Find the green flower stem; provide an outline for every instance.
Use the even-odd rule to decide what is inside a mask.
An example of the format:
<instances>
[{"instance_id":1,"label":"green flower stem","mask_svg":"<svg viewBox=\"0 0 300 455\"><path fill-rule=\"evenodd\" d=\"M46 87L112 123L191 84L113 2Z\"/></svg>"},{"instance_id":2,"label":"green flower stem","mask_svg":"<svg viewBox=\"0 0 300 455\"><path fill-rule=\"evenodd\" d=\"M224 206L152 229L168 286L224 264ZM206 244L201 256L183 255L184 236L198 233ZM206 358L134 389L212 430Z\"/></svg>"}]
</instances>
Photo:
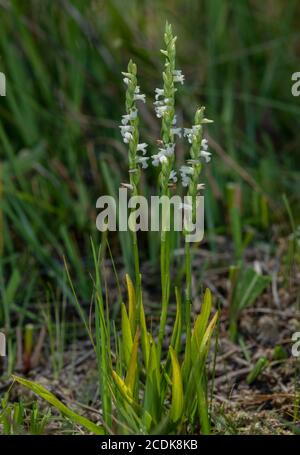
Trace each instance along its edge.
<instances>
[{"instance_id":1,"label":"green flower stem","mask_svg":"<svg viewBox=\"0 0 300 455\"><path fill-rule=\"evenodd\" d=\"M201 172L200 153L203 136L202 119L203 121L204 108L202 107L196 111L194 123L195 123L195 132L192 139L192 143L190 149L190 156L192 163L193 172L188 189L188 196L190 196L192 201L192 216L193 222L195 222L196 214L196 208L197 186L199 182L199 177ZM186 334L186 352L189 352L191 340L191 318L192 296L192 268L191 247L189 241L188 243L185 238L185 266L186 280L185 303L185 312Z\"/></svg>"},{"instance_id":2,"label":"green flower stem","mask_svg":"<svg viewBox=\"0 0 300 455\"><path fill-rule=\"evenodd\" d=\"M174 78L176 51L175 43L177 37L173 37L171 24L170 26L167 22L164 37L166 49L161 51L165 57L165 70L163 74L164 85L163 86L165 103L168 108L162 117L161 135L164 146L173 142L175 140L171 131L175 116L175 95ZM160 321L158 345L158 358L160 358L165 331L170 293L170 232L164 229L162 225L160 254L161 266L162 309ZM174 164L175 156L168 157L167 163L163 163L160 175L161 194L170 198L169 181L169 176Z\"/></svg>"},{"instance_id":3,"label":"green flower stem","mask_svg":"<svg viewBox=\"0 0 300 455\"><path fill-rule=\"evenodd\" d=\"M140 295L141 297L141 279L140 266L139 251L138 246L137 233L136 232L132 232L133 240L133 254L134 258L135 278L135 289L137 306L136 317L136 325L138 328L139 322L140 310L141 300Z\"/></svg>"},{"instance_id":4,"label":"green flower stem","mask_svg":"<svg viewBox=\"0 0 300 455\"><path fill-rule=\"evenodd\" d=\"M132 138L129 142L129 179L133 196L137 196L139 193L138 187L140 180L140 176L141 172L137 162L137 148L139 141L139 119L137 114L135 117L131 119L129 123L132 128ZM135 93L137 86L137 69L136 64L130 60L128 67L128 73L123 74L128 78L128 87L126 93L126 111L128 115L137 111L135 99ZM138 242L136 230L132 230L133 253L135 276L135 289L137 305L137 309L136 313L137 317L137 327L139 322L140 306L141 283L140 264Z\"/></svg>"},{"instance_id":5,"label":"green flower stem","mask_svg":"<svg viewBox=\"0 0 300 455\"><path fill-rule=\"evenodd\" d=\"M165 232L165 234L161 239L161 251L160 255L161 261L161 275L162 297L162 309L161 314L159 331L158 350L159 359L161 355L161 351L165 333L165 327L166 325L168 308L170 292L170 232Z\"/></svg>"},{"instance_id":6,"label":"green flower stem","mask_svg":"<svg viewBox=\"0 0 300 455\"><path fill-rule=\"evenodd\" d=\"M185 264L186 282L185 305L185 311L186 333L186 352L189 353L191 349L191 317L192 295L192 269L191 250L189 242L185 242ZM186 358L190 358L189 354Z\"/></svg>"}]
</instances>

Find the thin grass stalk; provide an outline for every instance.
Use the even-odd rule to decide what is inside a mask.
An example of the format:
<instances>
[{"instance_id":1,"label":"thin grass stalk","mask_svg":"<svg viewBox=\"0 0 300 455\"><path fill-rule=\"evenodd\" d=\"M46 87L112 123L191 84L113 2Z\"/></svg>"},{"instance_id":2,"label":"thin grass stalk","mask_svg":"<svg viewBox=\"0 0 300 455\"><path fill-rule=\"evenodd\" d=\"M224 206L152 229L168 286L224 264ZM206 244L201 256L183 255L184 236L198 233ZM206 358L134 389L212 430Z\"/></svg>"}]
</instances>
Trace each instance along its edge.
<instances>
[{"instance_id":1,"label":"thin grass stalk","mask_svg":"<svg viewBox=\"0 0 300 455\"><path fill-rule=\"evenodd\" d=\"M103 245L102 242L99 254L98 256L97 254L92 240L92 248L95 271L95 311L96 345L96 352L98 365L99 383L102 404L103 412L103 419L108 428L111 428L112 422L112 404L110 391L109 378L111 374L110 349L110 337L109 324L107 320L107 315L104 308L104 303L102 293L102 286L100 269L101 265L99 260L101 256L101 249Z\"/></svg>"}]
</instances>

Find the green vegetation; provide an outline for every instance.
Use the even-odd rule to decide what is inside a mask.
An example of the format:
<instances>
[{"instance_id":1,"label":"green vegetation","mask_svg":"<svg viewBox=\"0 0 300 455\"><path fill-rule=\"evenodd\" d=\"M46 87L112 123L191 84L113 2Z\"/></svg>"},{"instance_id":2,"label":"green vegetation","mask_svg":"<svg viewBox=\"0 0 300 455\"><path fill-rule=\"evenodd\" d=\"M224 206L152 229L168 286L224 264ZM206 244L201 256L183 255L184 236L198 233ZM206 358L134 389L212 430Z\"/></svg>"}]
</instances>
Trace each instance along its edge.
<instances>
[{"instance_id":1,"label":"green vegetation","mask_svg":"<svg viewBox=\"0 0 300 455\"><path fill-rule=\"evenodd\" d=\"M229 391L221 405L215 398L226 383L238 381L260 394L259 384L274 375L272 387L280 375L296 378L292 386L283 380L284 393L290 394L281 421L292 420L284 427L295 433L299 432L299 365L290 355L290 336L299 329L300 290L299 285L300 166L298 117L300 113L299 99L291 95L291 75L298 70L299 8L298 1L203 0L186 2L153 0L150 8L148 2L135 1L108 0L104 2L85 0L0 1L0 71L6 74L7 96L0 99L0 330L6 333L8 357L0 365L1 383L0 433L46 433L49 422L58 421L58 432L129 433L229 433L243 431L227 412ZM179 193L194 196L205 186L205 238L200 244L190 245L179 232L169 231L141 233L119 232L102 235L96 230L96 199L103 194L116 195L129 170L129 183L132 195L174 194L169 176L187 161L193 172L181 174L187 185L176 183ZM85 404L65 403L54 387L77 369L82 347L97 363L92 365L98 389L75 398ZM175 154L157 169L151 166L144 173L137 146L147 142L147 157L157 155L159 148L175 142L174 117L181 126L194 125L197 134L188 145L183 137L178 139ZM137 108L139 117L130 119L134 140L122 143L118 126L124 111L124 86L121 75L128 61L125 116ZM156 119L154 112L164 107L152 89L161 86L167 99L167 114ZM209 166L196 155L205 136L213 157ZM222 375L224 348L239 354ZM166 19L179 37L176 50L171 27L166 26L164 54L159 55ZM186 78L184 85L174 84L174 72L180 66ZM24 393L27 387L43 398L38 405ZM137 84L142 86L148 103L134 97ZM203 131L204 110L215 121ZM48 409L41 414L46 401L65 417L61 418ZM39 383L42 368L49 382ZM215 352L208 351L212 339ZM150 105L158 100L155 111Z\"/></svg>"}]
</instances>

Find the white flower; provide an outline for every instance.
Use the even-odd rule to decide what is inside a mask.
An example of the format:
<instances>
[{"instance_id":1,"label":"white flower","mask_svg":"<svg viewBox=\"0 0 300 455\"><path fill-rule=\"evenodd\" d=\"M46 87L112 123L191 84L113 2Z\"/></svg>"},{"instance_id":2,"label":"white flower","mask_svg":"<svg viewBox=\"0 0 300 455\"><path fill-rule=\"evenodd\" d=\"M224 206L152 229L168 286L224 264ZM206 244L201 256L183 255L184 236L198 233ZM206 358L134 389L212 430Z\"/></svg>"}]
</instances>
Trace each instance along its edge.
<instances>
[{"instance_id":1,"label":"white flower","mask_svg":"<svg viewBox=\"0 0 300 455\"><path fill-rule=\"evenodd\" d=\"M208 148L208 143L207 139L202 139L201 144L201 146L203 150L207 150Z\"/></svg>"},{"instance_id":2,"label":"white flower","mask_svg":"<svg viewBox=\"0 0 300 455\"><path fill-rule=\"evenodd\" d=\"M189 185L191 179L190 176L193 175L194 171L194 169L190 166L188 166L184 165L180 167L180 172L182 180L182 184L185 188L186 187Z\"/></svg>"},{"instance_id":3,"label":"white flower","mask_svg":"<svg viewBox=\"0 0 300 455\"><path fill-rule=\"evenodd\" d=\"M190 128L184 128L184 134L183 132L184 137L188 136L188 135L192 134L193 130Z\"/></svg>"},{"instance_id":4,"label":"white flower","mask_svg":"<svg viewBox=\"0 0 300 455\"><path fill-rule=\"evenodd\" d=\"M156 101L158 101L160 96L164 96L164 90L159 88L156 88L155 91L155 97Z\"/></svg>"},{"instance_id":5,"label":"white flower","mask_svg":"<svg viewBox=\"0 0 300 455\"><path fill-rule=\"evenodd\" d=\"M130 113L122 116L122 120L121 121L122 125L127 125L129 121L135 119L137 116L137 110L131 110Z\"/></svg>"},{"instance_id":6,"label":"white flower","mask_svg":"<svg viewBox=\"0 0 300 455\"><path fill-rule=\"evenodd\" d=\"M142 168L145 169L148 167L147 159L148 161L149 157L139 157L141 156L137 157L137 162L142 165Z\"/></svg>"},{"instance_id":7,"label":"white flower","mask_svg":"<svg viewBox=\"0 0 300 455\"><path fill-rule=\"evenodd\" d=\"M139 143L137 146L137 152L140 151L141 151L144 156L146 153L146 149L148 146L148 144L144 143Z\"/></svg>"},{"instance_id":8,"label":"white flower","mask_svg":"<svg viewBox=\"0 0 300 455\"><path fill-rule=\"evenodd\" d=\"M121 122L123 126L127 125L130 119L129 120L129 115L123 115L122 118Z\"/></svg>"},{"instance_id":9,"label":"white flower","mask_svg":"<svg viewBox=\"0 0 300 455\"><path fill-rule=\"evenodd\" d=\"M201 184L197 184L197 190L204 190L205 188L205 184L203 183L199 183Z\"/></svg>"},{"instance_id":10,"label":"white flower","mask_svg":"<svg viewBox=\"0 0 300 455\"><path fill-rule=\"evenodd\" d=\"M182 128L171 128L171 134L176 135L180 138L182 137Z\"/></svg>"},{"instance_id":11,"label":"white flower","mask_svg":"<svg viewBox=\"0 0 300 455\"><path fill-rule=\"evenodd\" d=\"M133 127L129 125L120 125L119 127L121 131L121 134L124 138L126 133L132 133L133 131Z\"/></svg>"},{"instance_id":12,"label":"white flower","mask_svg":"<svg viewBox=\"0 0 300 455\"><path fill-rule=\"evenodd\" d=\"M175 144L174 143L171 143L167 144L165 151L166 156L167 156L171 157L174 153L175 148Z\"/></svg>"},{"instance_id":13,"label":"white flower","mask_svg":"<svg viewBox=\"0 0 300 455\"><path fill-rule=\"evenodd\" d=\"M205 150L201 150L200 153L200 157L204 158L207 163L210 162L211 158L211 153Z\"/></svg>"},{"instance_id":14,"label":"white flower","mask_svg":"<svg viewBox=\"0 0 300 455\"><path fill-rule=\"evenodd\" d=\"M156 114L157 118L161 118L163 115L169 108L167 105L157 105L155 109Z\"/></svg>"},{"instance_id":15,"label":"white flower","mask_svg":"<svg viewBox=\"0 0 300 455\"><path fill-rule=\"evenodd\" d=\"M200 128L201 128L201 125L193 125L192 128L184 128L184 137L187 137L190 144L194 141L193 140L198 133Z\"/></svg>"},{"instance_id":16,"label":"white flower","mask_svg":"<svg viewBox=\"0 0 300 455\"><path fill-rule=\"evenodd\" d=\"M153 166L157 167L160 164L166 163L168 162L167 157L163 154L165 153L159 152L158 154L152 155L153 162L152 160L152 162Z\"/></svg>"},{"instance_id":17,"label":"white flower","mask_svg":"<svg viewBox=\"0 0 300 455\"><path fill-rule=\"evenodd\" d=\"M208 143L207 139L203 139L201 142L201 145L202 149L200 151L200 157L204 158L207 163L211 160L211 153L207 151L208 149Z\"/></svg>"},{"instance_id":18,"label":"white flower","mask_svg":"<svg viewBox=\"0 0 300 455\"><path fill-rule=\"evenodd\" d=\"M177 121L177 115L175 114L172 121L172 125L175 126Z\"/></svg>"},{"instance_id":19,"label":"white flower","mask_svg":"<svg viewBox=\"0 0 300 455\"><path fill-rule=\"evenodd\" d=\"M194 171L192 167L190 166L182 165L180 168L180 173L188 175L193 175Z\"/></svg>"},{"instance_id":20,"label":"white flower","mask_svg":"<svg viewBox=\"0 0 300 455\"><path fill-rule=\"evenodd\" d=\"M169 177L169 181L174 181L172 182L176 183L178 179L177 178L177 174L175 170L171 170Z\"/></svg>"},{"instance_id":21,"label":"white flower","mask_svg":"<svg viewBox=\"0 0 300 455\"><path fill-rule=\"evenodd\" d=\"M186 136L190 144L191 142L192 144L193 134L193 129L189 128L184 128L184 132L183 134L185 138Z\"/></svg>"},{"instance_id":22,"label":"white flower","mask_svg":"<svg viewBox=\"0 0 300 455\"><path fill-rule=\"evenodd\" d=\"M174 82L180 82L182 85L184 82L184 75L183 75L181 70L174 70L173 73L173 78Z\"/></svg>"},{"instance_id":23,"label":"white flower","mask_svg":"<svg viewBox=\"0 0 300 455\"><path fill-rule=\"evenodd\" d=\"M121 130L121 134L123 138L124 143L129 143L129 141L133 139L133 134L132 136L133 128L133 127L129 125L123 125L119 126Z\"/></svg>"},{"instance_id":24,"label":"white flower","mask_svg":"<svg viewBox=\"0 0 300 455\"><path fill-rule=\"evenodd\" d=\"M165 148L159 148L159 153L152 156L153 162L151 163L155 166L159 166L158 165L163 163L167 163L168 161L167 157L171 157L174 153L175 148L175 144L173 143L168 143L170 144L166 144Z\"/></svg>"},{"instance_id":25,"label":"white flower","mask_svg":"<svg viewBox=\"0 0 300 455\"><path fill-rule=\"evenodd\" d=\"M168 157L171 157L174 153L175 148L175 144L173 143L168 143L165 148L160 148L159 151L162 154Z\"/></svg>"},{"instance_id":26,"label":"white flower","mask_svg":"<svg viewBox=\"0 0 300 455\"><path fill-rule=\"evenodd\" d=\"M129 183L121 183L121 186L127 189L132 190L133 190L133 185L132 185Z\"/></svg>"},{"instance_id":27,"label":"white flower","mask_svg":"<svg viewBox=\"0 0 300 455\"><path fill-rule=\"evenodd\" d=\"M121 72L122 75L128 78L132 78L132 74L127 72Z\"/></svg>"},{"instance_id":28,"label":"white flower","mask_svg":"<svg viewBox=\"0 0 300 455\"><path fill-rule=\"evenodd\" d=\"M141 94L140 91L140 87L138 86L136 86L134 93L134 99L135 101L140 100L144 102L144 104L146 100L145 99L145 94Z\"/></svg>"},{"instance_id":29,"label":"white flower","mask_svg":"<svg viewBox=\"0 0 300 455\"><path fill-rule=\"evenodd\" d=\"M120 73L124 76L123 81L126 85L130 85L128 84L132 81L132 77L133 77L131 73L125 72Z\"/></svg>"},{"instance_id":30,"label":"white flower","mask_svg":"<svg viewBox=\"0 0 300 455\"><path fill-rule=\"evenodd\" d=\"M123 139L124 143L129 143L129 141L133 139L133 137L131 133L127 132L123 135Z\"/></svg>"},{"instance_id":31,"label":"white flower","mask_svg":"<svg viewBox=\"0 0 300 455\"><path fill-rule=\"evenodd\" d=\"M188 187L190 182L190 177L185 175L182 175L182 186L184 187Z\"/></svg>"},{"instance_id":32,"label":"white flower","mask_svg":"<svg viewBox=\"0 0 300 455\"><path fill-rule=\"evenodd\" d=\"M146 94L134 94L134 100L136 101L140 100L145 103L146 102L145 95Z\"/></svg>"}]
</instances>

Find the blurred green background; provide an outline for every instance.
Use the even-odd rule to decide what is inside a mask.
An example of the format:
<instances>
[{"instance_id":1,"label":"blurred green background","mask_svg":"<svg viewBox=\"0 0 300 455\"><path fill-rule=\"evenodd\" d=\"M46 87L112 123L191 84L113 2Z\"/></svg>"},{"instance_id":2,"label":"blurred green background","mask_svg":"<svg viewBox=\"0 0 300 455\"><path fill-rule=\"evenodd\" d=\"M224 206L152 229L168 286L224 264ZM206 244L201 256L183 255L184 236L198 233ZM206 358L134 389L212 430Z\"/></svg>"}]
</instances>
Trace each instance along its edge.
<instances>
[{"instance_id":1,"label":"blurred green background","mask_svg":"<svg viewBox=\"0 0 300 455\"><path fill-rule=\"evenodd\" d=\"M186 75L186 83L178 92L178 121L188 128L197 105L207 105L207 116L216 122L209 129L210 143L214 158L207 174L206 215L208 247L214 249L214 236L227 230L223 215L226 211L226 185L232 181L240 187L242 196L241 213L243 225L251 226L260 236L271 237L274 229L285 229L287 217L281 195L286 194L296 217L299 221L300 172L299 135L300 100L291 95L291 74L299 70L300 32L299 2L276 0L168 0L140 1L98 0L0 0L0 70L6 74L7 96L0 99L0 155L1 181L0 204L0 279L1 299L0 326L9 325L11 311L22 316L30 303L45 300L45 287L51 282L58 299L65 282L63 255L67 257L76 278L77 293L87 302L90 295L89 259L90 255L90 236L100 239L95 227L97 197L104 193L114 193L122 180L126 182L127 152L120 138L118 125L124 110L124 89L121 75L130 57L137 62L141 90L147 94L148 102L141 112L143 140L155 146L155 141L159 136L159 124L153 113L152 105L154 88L161 86L162 59L160 54L165 20L171 22L178 39L178 66ZM130 247L124 234L118 239L112 238L112 248L130 263ZM145 239L144 258L155 258L156 246ZM144 185L146 191L151 190L150 178ZM183 150L179 145L178 154L183 157Z\"/></svg>"}]
</instances>

